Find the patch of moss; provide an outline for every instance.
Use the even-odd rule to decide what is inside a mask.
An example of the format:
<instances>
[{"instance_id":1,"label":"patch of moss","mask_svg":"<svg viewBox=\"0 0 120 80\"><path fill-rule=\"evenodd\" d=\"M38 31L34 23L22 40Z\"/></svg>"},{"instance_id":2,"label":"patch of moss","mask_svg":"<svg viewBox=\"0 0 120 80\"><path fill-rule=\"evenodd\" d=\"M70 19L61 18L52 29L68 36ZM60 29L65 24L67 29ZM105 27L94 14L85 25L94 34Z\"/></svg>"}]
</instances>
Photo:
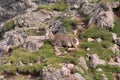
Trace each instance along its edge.
<instances>
[{"instance_id":1,"label":"patch of moss","mask_svg":"<svg viewBox=\"0 0 120 80\"><path fill-rule=\"evenodd\" d=\"M16 66L11 65L7 64L9 65L1 65L0 67L2 72L5 73L13 75L15 75L16 71Z\"/></svg>"},{"instance_id":2,"label":"patch of moss","mask_svg":"<svg viewBox=\"0 0 120 80\"><path fill-rule=\"evenodd\" d=\"M68 32L71 32L72 28L75 28L76 26L76 22L70 19L71 18L66 18L63 22L62 24L64 28L65 27Z\"/></svg>"},{"instance_id":3,"label":"patch of moss","mask_svg":"<svg viewBox=\"0 0 120 80\"><path fill-rule=\"evenodd\" d=\"M50 11L62 11L62 12L66 10L67 8L67 4L60 2L52 4L48 5L42 5L42 4L35 10L33 11L38 11L42 9L44 9Z\"/></svg>"},{"instance_id":4,"label":"patch of moss","mask_svg":"<svg viewBox=\"0 0 120 80\"><path fill-rule=\"evenodd\" d=\"M14 20L13 19L9 20L6 24L6 31L8 31L14 28Z\"/></svg>"},{"instance_id":5,"label":"patch of moss","mask_svg":"<svg viewBox=\"0 0 120 80\"><path fill-rule=\"evenodd\" d=\"M76 53L76 57L79 58L81 56L86 56L86 52L82 49L78 50Z\"/></svg>"}]
</instances>

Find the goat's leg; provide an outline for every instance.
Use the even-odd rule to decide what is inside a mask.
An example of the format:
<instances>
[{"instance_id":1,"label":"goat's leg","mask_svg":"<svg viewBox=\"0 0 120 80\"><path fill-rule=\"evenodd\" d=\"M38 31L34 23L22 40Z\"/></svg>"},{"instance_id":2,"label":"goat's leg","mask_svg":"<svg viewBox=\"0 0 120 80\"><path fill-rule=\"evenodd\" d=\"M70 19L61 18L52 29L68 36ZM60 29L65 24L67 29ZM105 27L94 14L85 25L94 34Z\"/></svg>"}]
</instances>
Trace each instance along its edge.
<instances>
[{"instance_id":1,"label":"goat's leg","mask_svg":"<svg viewBox=\"0 0 120 80\"><path fill-rule=\"evenodd\" d=\"M55 55L61 55L62 54L59 49L59 47L55 46L54 47Z\"/></svg>"}]
</instances>

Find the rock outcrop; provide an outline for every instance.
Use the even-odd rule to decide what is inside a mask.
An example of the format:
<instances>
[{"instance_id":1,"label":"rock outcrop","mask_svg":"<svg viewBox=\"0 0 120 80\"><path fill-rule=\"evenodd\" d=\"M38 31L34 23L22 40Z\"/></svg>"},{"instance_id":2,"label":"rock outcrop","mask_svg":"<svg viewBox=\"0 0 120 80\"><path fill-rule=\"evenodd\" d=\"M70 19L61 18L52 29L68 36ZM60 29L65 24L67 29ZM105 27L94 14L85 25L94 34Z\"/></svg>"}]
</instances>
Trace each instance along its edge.
<instances>
[{"instance_id":1,"label":"rock outcrop","mask_svg":"<svg viewBox=\"0 0 120 80\"><path fill-rule=\"evenodd\" d=\"M82 67L85 67L83 68L88 69L88 67L86 61L84 57L81 57L78 59Z\"/></svg>"},{"instance_id":2,"label":"rock outcrop","mask_svg":"<svg viewBox=\"0 0 120 80\"><path fill-rule=\"evenodd\" d=\"M24 12L26 8L25 4L23 4L25 3L21 1L23 0L1 0L0 3L0 22L4 21L12 17L16 16L16 15Z\"/></svg>"},{"instance_id":3,"label":"rock outcrop","mask_svg":"<svg viewBox=\"0 0 120 80\"><path fill-rule=\"evenodd\" d=\"M82 11L84 15L90 15L91 17L89 21L89 25L94 23L98 25L97 26L100 28L103 28L110 29L114 27L114 17L112 9L110 5L110 3L102 4L101 0L100 2L95 2L91 3L86 0L82 2L81 3L81 7L82 7L81 11Z\"/></svg>"},{"instance_id":4,"label":"rock outcrop","mask_svg":"<svg viewBox=\"0 0 120 80\"><path fill-rule=\"evenodd\" d=\"M63 67L60 69L51 68L47 69L43 69L43 80L86 80L80 75L82 74L76 73L72 74L70 73L70 69L66 67Z\"/></svg>"},{"instance_id":5,"label":"rock outcrop","mask_svg":"<svg viewBox=\"0 0 120 80\"><path fill-rule=\"evenodd\" d=\"M42 46L43 46L45 40L45 36L28 36L25 40L25 42L23 46L25 49L31 52L36 51Z\"/></svg>"},{"instance_id":6,"label":"rock outcrop","mask_svg":"<svg viewBox=\"0 0 120 80\"><path fill-rule=\"evenodd\" d=\"M105 65L107 63L103 60L101 58L100 60L97 54L93 54L89 56L89 61L90 67L93 67L94 68L98 65Z\"/></svg>"}]
</instances>

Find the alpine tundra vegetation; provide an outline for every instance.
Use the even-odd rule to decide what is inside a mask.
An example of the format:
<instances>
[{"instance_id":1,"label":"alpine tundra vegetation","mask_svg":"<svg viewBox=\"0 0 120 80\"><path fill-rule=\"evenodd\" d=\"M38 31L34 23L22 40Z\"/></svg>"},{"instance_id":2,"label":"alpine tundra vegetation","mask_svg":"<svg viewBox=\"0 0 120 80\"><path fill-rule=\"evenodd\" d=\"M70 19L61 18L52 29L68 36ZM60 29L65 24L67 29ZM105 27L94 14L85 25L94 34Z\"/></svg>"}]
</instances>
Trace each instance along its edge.
<instances>
[{"instance_id":1,"label":"alpine tundra vegetation","mask_svg":"<svg viewBox=\"0 0 120 80\"><path fill-rule=\"evenodd\" d=\"M120 80L120 0L0 0L0 80Z\"/></svg>"}]
</instances>

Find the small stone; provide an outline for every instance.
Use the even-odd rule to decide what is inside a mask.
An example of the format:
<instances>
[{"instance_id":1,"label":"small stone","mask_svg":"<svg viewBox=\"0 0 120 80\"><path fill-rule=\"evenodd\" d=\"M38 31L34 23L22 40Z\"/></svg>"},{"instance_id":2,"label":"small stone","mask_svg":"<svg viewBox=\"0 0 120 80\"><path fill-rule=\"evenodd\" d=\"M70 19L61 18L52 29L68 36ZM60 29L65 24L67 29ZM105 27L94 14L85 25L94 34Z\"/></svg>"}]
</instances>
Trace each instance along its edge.
<instances>
[{"instance_id":1,"label":"small stone","mask_svg":"<svg viewBox=\"0 0 120 80\"><path fill-rule=\"evenodd\" d=\"M97 38L96 41L100 43L101 41L102 43L102 39L101 38Z\"/></svg>"},{"instance_id":2,"label":"small stone","mask_svg":"<svg viewBox=\"0 0 120 80\"><path fill-rule=\"evenodd\" d=\"M90 49L91 48L86 48L86 51L89 51Z\"/></svg>"},{"instance_id":3,"label":"small stone","mask_svg":"<svg viewBox=\"0 0 120 80\"><path fill-rule=\"evenodd\" d=\"M96 41L92 38L89 38L87 39L89 43L90 42Z\"/></svg>"},{"instance_id":4,"label":"small stone","mask_svg":"<svg viewBox=\"0 0 120 80\"><path fill-rule=\"evenodd\" d=\"M67 68L71 70L72 68L73 70L75 66L74 65L74 64L69 63L68 65L67 63Z\"/></svg>"},{"instance_id":5,"label":"small stone","mask_svg":"<svg viewBox=\"0 0 120 80\"><path fill-rule=\"evenodd\" d=\"M115 40L117 39L117 34L116 33L112 33L112 39Z\"/></svg>"},{"instance_id":6,"label":"small stone","mask_svg":"<svg viewBox=\"0 0 120 80\"><path fill-rule=\"evenodd\" d=\"M101 74L102 78L102 80L108 80L108 79L105 74Z\"/></svg>"},{"instance_id":7,"label":"small stone","mask_svg":"<svg viewBox=\"0 0 120 80\"><path fill-rule=\"evenodd\" d=\"M104 71L100 68L96 69L96 71L100 72Z\"/></svg>"},{"instance_id":8,"label":"small stone","mask_svg":"<svg viewBox=\"0 0 120 80\"><path fill-rule=\"evenodd\" d=\"M0 80L4 80L5 76L4 78L4 75L0 75Z\"/></svg>"}]
</instances>

